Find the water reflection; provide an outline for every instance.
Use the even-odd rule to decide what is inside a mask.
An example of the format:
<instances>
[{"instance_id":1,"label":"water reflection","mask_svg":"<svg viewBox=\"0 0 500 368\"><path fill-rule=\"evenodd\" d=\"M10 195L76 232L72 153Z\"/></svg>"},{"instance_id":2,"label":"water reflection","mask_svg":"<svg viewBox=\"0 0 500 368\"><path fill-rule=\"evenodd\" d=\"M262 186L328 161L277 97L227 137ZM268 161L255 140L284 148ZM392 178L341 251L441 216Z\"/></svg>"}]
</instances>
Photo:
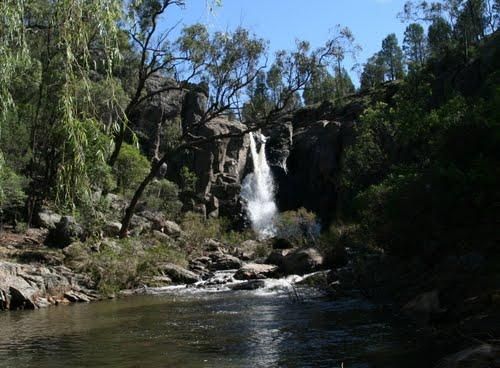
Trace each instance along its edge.
<instances>
[{"instance_id":1,"label":"water reflection","mask_svg":"<svg viewBox=\"0 0 500 368\"><path fill-rule=\"evenodd\" d=\"M262 294L246 292L226 292L221 293L144 296L92 304L44 309L30 312L9 312L0 314L0 367L218 367L339 367L343 361L346 367L373 367L374 356L381 352L405 349L398 335L399 331L385 322L388 317L363 300L331 301L316 297L307 299L301 303L295 303L284 294ZM385 361L384 368L399 367L399 363L389 364Z\"/></svg>"}]
</instances>

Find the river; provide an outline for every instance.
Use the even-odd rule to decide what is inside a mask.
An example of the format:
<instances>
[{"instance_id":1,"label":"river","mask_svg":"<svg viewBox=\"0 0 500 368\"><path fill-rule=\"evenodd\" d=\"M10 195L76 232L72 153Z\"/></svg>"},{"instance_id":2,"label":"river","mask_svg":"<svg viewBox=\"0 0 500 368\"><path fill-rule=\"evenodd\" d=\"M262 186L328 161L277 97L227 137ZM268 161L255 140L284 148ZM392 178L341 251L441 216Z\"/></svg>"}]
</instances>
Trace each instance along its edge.
<instances>
[{"instance_id":1,"label":"river","mask_svg":"<svg viewBox=\"0 0 500 368\"><path fill-rule=\"evenodd\" d=\"M389 313L361 298L329 299L309 289L301 289L299 300L283 290L230 291L218 292L196 291L178 289L152 295L142 295L88 304L55 307L31 311L16 311L0 313L0 367L20 368L25 367L180 367L337 367L352 368L382 367L387 368L428 366L412 352L413 343L409 338L409 328L403 323L396 323Z\"/></svg>"}]
</instances>

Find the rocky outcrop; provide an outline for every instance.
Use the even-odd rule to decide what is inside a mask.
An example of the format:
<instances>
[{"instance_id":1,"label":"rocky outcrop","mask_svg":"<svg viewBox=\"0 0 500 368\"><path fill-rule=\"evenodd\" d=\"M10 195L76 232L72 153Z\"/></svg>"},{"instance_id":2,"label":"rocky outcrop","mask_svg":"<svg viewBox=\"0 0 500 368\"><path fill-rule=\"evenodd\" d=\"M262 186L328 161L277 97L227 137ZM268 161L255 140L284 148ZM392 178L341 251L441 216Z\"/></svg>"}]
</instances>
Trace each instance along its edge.
<instances>
[{"instance_id":1,"label":"rocky outcrop","mask_svg":"<svg viewBox=\"0 0 500 368\"><path fill-rule=\"evenodd\" d=\"M277 176L279 189L277 197L280 210L296 209L303 207L318 214L324 222L329 222L334 214L338 200L339 184L338 180L341 166L341 157L346 141L351 140L353 122L342 124L336 121L320 120L309 124L294 131L293 142L287 161L287 176Z\"/></svg>"},{"instance_id":2,"label":"rocky outcrop","mask_svg":"<svg viewBox=\"0 0 500 368\"><path fill-rule=\"evenodd\" d=\"M87 302L98 298L98 295L92 290L93 284L89 277L75 273L63 266L45 266L26 264L20 264L0 261L0 310L35 309L48 306L53 304L73 302Z\"/></svg>"},{"instance_id":3,"label":"rocky outcrop","mask_svg":"<svg viewBox=\"0 0 500 368\"><path fill-rule=\"evenodd\" d=\"M184 94L178 87L175 81L157 74L155 74L148 78L145 88L145 93L149 94L157 91L164 90L164 92L159 93L155 93L153 97L143 102L133 113L131 119L134 123L134 130L139 139L144 151L151 157L157 157L163 149L167 132L171 125L180 124L178 117L181 112L182 102ZM180 129L179 125L176 129Z\"/></svg>"},{"instance_id":4,"label":"rocky outcrop","mask_svg":"<svg viewBox=\"0 0 500 368\"><path fill-rule=\"evenodd\" d=\"M84 230L82 226L76 222L75 218L71 216L63 216L59 222L55 226L55 228L51 229L48 235L46 242L49 246L51 246L59 248L63 248L74 242L79 240L83 240L85 235Z\"/></svg>"}]
</instances>

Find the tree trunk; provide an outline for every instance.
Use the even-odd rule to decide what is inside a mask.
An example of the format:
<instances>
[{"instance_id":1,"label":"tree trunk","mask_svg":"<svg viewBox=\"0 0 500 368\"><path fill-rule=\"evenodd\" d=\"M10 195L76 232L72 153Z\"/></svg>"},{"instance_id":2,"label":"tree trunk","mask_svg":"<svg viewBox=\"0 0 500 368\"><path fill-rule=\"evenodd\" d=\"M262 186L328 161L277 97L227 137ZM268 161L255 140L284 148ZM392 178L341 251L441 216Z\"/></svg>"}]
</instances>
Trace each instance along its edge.
<instances>
[{"instance_id":1,"label":"tree trunk","mask_svg":"<svg viewBox=\"0 0 500 368\"><path fill-rule=\"evenodd\" d=\"M127 236L130 225L131 220L135 210L135 208L145 189L150 182L154 179L162 165L166 160L166 156L163 159L153 164L149 173L144 179L136 190L132 199L129 205L126 210L125 214L122 220L122 226L119 235L121 239Z\"/></svg>"}]
</instances>

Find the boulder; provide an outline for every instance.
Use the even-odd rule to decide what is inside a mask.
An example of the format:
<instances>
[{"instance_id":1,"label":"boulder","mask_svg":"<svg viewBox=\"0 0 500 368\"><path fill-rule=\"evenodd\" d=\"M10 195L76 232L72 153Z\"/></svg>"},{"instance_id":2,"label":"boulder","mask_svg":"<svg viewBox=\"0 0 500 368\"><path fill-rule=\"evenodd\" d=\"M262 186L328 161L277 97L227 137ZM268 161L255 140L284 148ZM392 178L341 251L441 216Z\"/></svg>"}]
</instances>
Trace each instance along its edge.
<instances>
[{"instance_id":1,"label":"boulder","mask_svg":"<svg viewBox=\"0 0 500 368\"><path fill-rule=\"evenodd\" d=\"M234 284L229 287L233 290L253 290L264 287L266 283L262 280L250 280L245 282Z\"/></svg>"},{"instance_id":2,"label":"boulder","mask_svg":"<svg viewBox=\"0 0 500 368\"><path fill-rule=\"evenodd\" d=\"M175 238L179 237L182 233L181 227L176 223L172 221L167 220L163 222L163 228L162 228L164 233Z\"/></svg>"},{"instance_id":3,"label":"boulder","mask_svg":"<svg viewBox=\"0 0 500 368\"><path fill-rule=\"evenodd\" d=\"M104 224L103 229L103 233L105 236L112 237L118 236L121 229L122 223L113 221L109 221Z\"/></svg>"},{"instance_id":4,"label":"boulder","mask_svg":"<svg viewBox=\"0 0 500 368\"><path fill-rule=\"evenodd\" d=\"M303 249L299 249L288 254L284 258L281 266L279 270L286 274L297 274L301 275L313 272L318 270L323 264L323 257L316 249L312 248L307 248Z\"/></svg>"},{"instance_id":5,"label":"boulder","mask_svg":"<svg viewBox=\"0 0 500 368\"><path fill-rule=\"evenodd\" d=\"M294 247L294 246L288 239L282 238L275 238L272 243L273 249L290 249Z\"/></svg>"},{"instance_id":6,"label":"boulder","mask_svg":"<svg viewBox=\"0 0 500 368\"><path fill-rule=\"evenodd\" d=\"M60 221L56 225L56 227L49 232L46 243L50 246L53 246L59 248L63 248L78 240L84 240L84 231L82 226L76 222L76 220L71 216L63 216Z\"/></svg>"},{"instance_id":7,"label":"boulder","mask_svg":"<svg viewBox=\"0 0 500 368\"><path fill-rule=\"evenodd\" d=\"M38 214L38 223L40 227L46 228L50 230L52 230L56 228L56 224L60 222L62 216L49 209L43 208Z\"/></svg>"},{"instance_id":8,"label":"boulder","mask_svg":"<svg viewBox=\"0 0 500 368\"><path fill-rule=\"evenodd\" d=\"M212 271L227 270L234 269L238 269L242 267L242 261L236 257L218 252L210 255L211 262L209 265L209 269Z\"/></svg>"},{"instance_id":9,"label":"boulder","mask_svg":"<svg viewBox=\"0 0 500 368\"><path fill-rule=\"evenodd\" d=\"M139 235L146 232L150 231L152 227L152 223L147 219L141 216L135 215L133 215L131 219L130 226L130 231L135 235Z\"/></svg>"},{"instance_id":10,"label":"boulder","mask_svg":"<svg viewBox=\"0 0 500 368\"><path fill-rule=\"evenodd\" d=\"M173 282L178 283L192 284L199 281L199 277L195 273L185 269L177 265L170 263L165 263L158 266L163 275L170 277Z\"/></svg>"},{"instance_id":11,"label":"boulder","mask_svg":"<svg viewBox=\"0 0 500 368\"><path fill-rule=\"evenodd\" d=\"M500 367L500 347L485 343L480 345L474 346L460 351L454 354L448 356L441 360L439 364L439 368L477 368Z\"/></svg>"},{"instance_id":12,"label":"boulder","mask_svg":"<svg viewBox=\"0 0 500 368\"><path fill-rule=\"evenodd\" d=\"M441 308L440 298L438 290L434 290L420 294L410 301L403 306L403 311L417 320L423 323L427 323L431 315L440 313L446 311Z\"/></svg>"},{"instance_id":13,"label":"boulder","mask_svg":"<svg viewBox=\"0 0 500 368\"><path fill-rule=\"evenodd\" d=\"M290 252L291 254L291 250L287 249L288 250L273 250L266 259L264 263L276 265L280 268L282 268L284 263L285 258Z\"/></svg>"},{"instance_id":14,"label":"boulder","mask_svg":"<svg viewBox=\"0 0 500 368\"><path fill-rule=\"evenodd\" d=\"M234 278L240 280L247 280L262 279L269 278L275 275L278 268L276 265L264 264L249 263L244 265L235 273Z\"/></svg>"}]
</instances>

